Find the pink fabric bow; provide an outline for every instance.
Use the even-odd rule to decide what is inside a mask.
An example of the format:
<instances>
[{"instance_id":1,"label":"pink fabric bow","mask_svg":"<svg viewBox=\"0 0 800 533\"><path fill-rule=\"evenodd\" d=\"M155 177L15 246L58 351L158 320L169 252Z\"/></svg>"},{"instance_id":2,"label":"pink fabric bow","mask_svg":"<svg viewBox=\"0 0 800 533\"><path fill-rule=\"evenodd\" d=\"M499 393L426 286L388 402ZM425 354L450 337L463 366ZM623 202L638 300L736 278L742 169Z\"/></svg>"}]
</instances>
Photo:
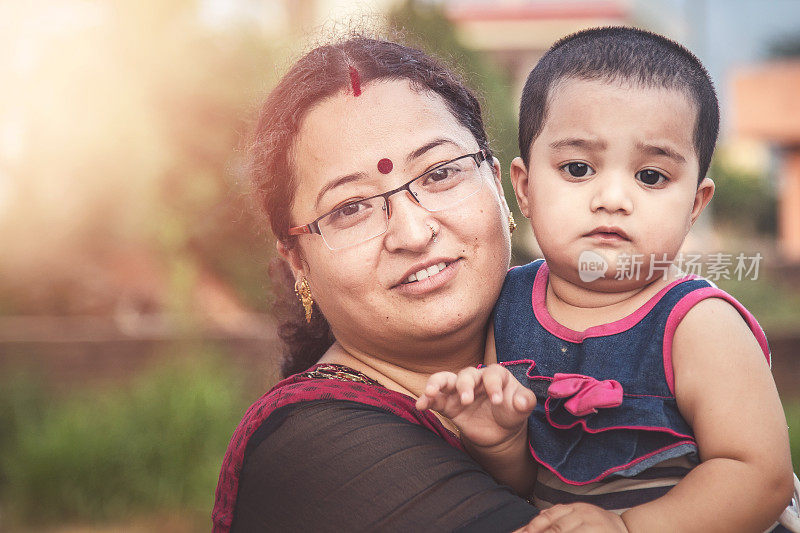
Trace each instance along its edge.
<instances>
[{"instance_id":1,"label":"pink fabric bow","mask_svg":"<svg viewBox=\"0 0 800 533\"><path fill-rule=\"evenodd\" d=\"M614 380L604 380L600 381L592 377L578 374L570 374L556 373L551 384L548 389L549 396L556 398L573 397L565 402L564 407L572 414L578 417L597 412L597 408L607 408L621 406L623 395L623 389L620 383Z\"/></svg>"}]
</instances>

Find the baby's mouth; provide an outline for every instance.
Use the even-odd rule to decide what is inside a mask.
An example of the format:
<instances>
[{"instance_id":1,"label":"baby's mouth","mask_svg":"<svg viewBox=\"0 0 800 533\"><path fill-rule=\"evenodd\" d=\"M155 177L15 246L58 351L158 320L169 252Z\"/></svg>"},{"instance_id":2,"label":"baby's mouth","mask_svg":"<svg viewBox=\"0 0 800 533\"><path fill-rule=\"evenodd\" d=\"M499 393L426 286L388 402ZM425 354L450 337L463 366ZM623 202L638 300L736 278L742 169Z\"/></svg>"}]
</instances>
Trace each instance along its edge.
<instances>
[{"instance_id":1,"label":"baby's mouth","mask_svg":"<svg viewBox=\"0 0 800 533\"><path fill-rule=\"evenodd\" d=\"M616 227L607 227L597 227L583 236L588 237L597 237L605 239L618 240L631 241L630 237L621 229Z\"/></svg>"}]
</instances>

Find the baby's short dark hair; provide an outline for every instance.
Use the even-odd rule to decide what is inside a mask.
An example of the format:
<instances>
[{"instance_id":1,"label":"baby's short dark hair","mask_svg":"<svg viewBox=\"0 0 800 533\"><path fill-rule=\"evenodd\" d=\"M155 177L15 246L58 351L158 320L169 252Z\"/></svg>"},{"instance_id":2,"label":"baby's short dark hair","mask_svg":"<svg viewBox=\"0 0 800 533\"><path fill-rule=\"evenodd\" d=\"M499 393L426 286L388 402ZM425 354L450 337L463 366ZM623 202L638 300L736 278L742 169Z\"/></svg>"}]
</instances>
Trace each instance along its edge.
<instances>
[{"instance_id":1,"label":"baby's short dark hair","mask_svg":"<svg viewBox=\"0 0 800 533\"><path fill-rule=\"evenodd\" d=\"M719 130L719 105L713 84L706 70L696 56L680 44L655 33L628 27L605 27L584 30L565 37L556 42L544 55L528 76L522 95L519 116L519 149L525 165L529 166L530 147L542 130L547 114L547 106L552 88L561 80L572 78L586 80L599 80L631 82L646 87L674 89L684 92L697 106L697 114L693 137L694 146L699 163L698 183L704 178L712 157Z\"/></svg>"}]
</instances>

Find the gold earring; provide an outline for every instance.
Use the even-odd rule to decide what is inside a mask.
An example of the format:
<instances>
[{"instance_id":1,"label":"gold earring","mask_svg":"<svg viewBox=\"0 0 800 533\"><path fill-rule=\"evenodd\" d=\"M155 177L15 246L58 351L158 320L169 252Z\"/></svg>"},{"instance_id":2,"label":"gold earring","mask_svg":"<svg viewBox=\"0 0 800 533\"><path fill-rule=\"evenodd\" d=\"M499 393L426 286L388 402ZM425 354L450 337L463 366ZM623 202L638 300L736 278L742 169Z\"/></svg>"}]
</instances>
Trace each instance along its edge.
<instances>
[{"instance_id":1,"label":"gold earring","mask_svg":"<svg viewBox=\"0 0 800 533\"><path fill-rule=\"evenodd\" d=\"M513 213L509 212L508 219L509 234L513 233L517 226L514 219L513 214Z\"/></svg>"},{"instance_id":2,"label":"gold earring","mask_svg":"<svg viewBox=\"0 0 800 533\"><path fill-rule=\"evenodd\" d=\"M302 280L297 280L294 287L295 292L299 299L304 309L306 322L310 324L313 310L313 300L309 283L306 278L302 278Z\"/></svg>"}]
</instances>

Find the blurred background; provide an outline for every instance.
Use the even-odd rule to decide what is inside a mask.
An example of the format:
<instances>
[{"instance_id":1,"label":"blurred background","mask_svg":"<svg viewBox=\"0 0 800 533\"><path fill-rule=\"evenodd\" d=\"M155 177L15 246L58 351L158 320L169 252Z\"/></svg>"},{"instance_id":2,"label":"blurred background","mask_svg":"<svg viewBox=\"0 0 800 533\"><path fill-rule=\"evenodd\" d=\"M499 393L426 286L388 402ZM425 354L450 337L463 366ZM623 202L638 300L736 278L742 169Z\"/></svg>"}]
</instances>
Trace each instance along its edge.
<instances>
[{"instance_id":1,"label":"blurred background","mask_svg":"<svg viewBox=\"0 0 800 533\"><path fill-rule=\"evenodd\" d=\"M245 408L275 382L281 349L269 313L272 299L266 265L276 254L263 220L251 207L243 167L243 141L260 100L294 59L316 42L352 29L393 33L399 27L408 40L456 66L485 99L491 138L505 173L516 151L516 105L527 73L555 39L577 30L598 25L629 24L660 32L689 46L708 67L720 94L723 119L721 141L710 174L718 185L715 198L685 247L685 252L732 260L716 281L753 311L767 332L774 357L773 369L789 420L796 471L800 460L800 0L486 0L381 0L352 2L339 0L0 0L0 531L206 531L224 447ZM514 238L514 262L527 262L539 253L528 226L522 223ZM734 269L738 254L760 258L757 272L743 276ZM516 205L508 183L509 204Z\"/></svg>"}]
</instances>

